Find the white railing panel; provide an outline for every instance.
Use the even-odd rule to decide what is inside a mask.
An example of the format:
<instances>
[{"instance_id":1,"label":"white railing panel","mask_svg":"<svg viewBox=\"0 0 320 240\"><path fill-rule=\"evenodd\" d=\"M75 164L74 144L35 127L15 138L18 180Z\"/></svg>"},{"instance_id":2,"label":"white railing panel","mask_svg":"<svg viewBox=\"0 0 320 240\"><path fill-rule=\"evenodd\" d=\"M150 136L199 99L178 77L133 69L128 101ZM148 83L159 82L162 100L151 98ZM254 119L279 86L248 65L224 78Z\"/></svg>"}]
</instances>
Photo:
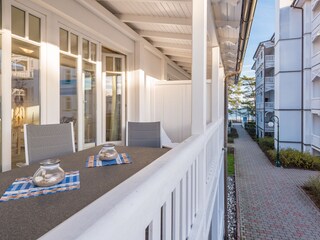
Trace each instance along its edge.
<instances>
[{"instance_id":1,"label":"white railing panel","mask_svg":"<svg viewBox=\"0 0 320 240\"><path fill-rule=\"evenodd\" d=\"M265 108L267 109L271 109L269 110L274 109L274 102L265 102Z\"/></svg>"},{"instance_id":2,"label":"white railing panel","mask_svg":"<svg viewBox=\"0 0 320 240\"><path fill-rule=\"evenodd\" d=\"M110 239L114 240L133 239L145 239L145 229L149 226L149 235L151 240L162 238L178 240L182 239L197 240L205 239L210 228L212 216L208 214L215 205L221 208L218 200L222 196L217 196L220 183L221 168L223 161L221 162L223 137L221 129L224 121L220 119L219 123L208 125L205 134L191 137L113 189L43 236L43 239L95 239ZM207 170L203 167L206 163L213 168L204 187L203 180ZM212 234L214 239L219 239L220 230ZM223 222L223 216L215 216L219 219L214 222ZM209 151L206 157L206 146L215 150ZM126 226L124 231L122 226Z\"/></svg>"},{"instance_id":3,"label":"white railing panel","mask_svg":"<svg viewBox=\"0 0 320 240\"><path fill-rule=\"evenodd\" d=\"M314 135L312 135L312 145L318 147L316 148L320 148L320 136Z\"/></svg>"},{"instance_id":4,"label":"white railing panel","mask_svg":"<svg viewBox=\"0 0 320 240\"><path fill-rule=\"evenodd\" d=\"M274 77L265 77L265 81L266 85L267 83L274 84Z\"/></svg>"},{"instance_id":5,"label":"white railing panel","mask_svg":"<svg viewBox=\"0 0 320 240\"><path fill-rule=\"evenodd\" d=\"M192 167L191 165L188 171L187 178L187 220L187 225L186 223L187 229L187 236L189 236L191 230L192 222Z\"/></svg>"},{"instance_id":6,"label":"white railing panel","mask_svg":"<svg viewBox=\"0 0 320 240\"><path fill-rule=\"evenodd\" d=\"M149 235L151 236L150 240L162 240L160 239L161 233L161 211L157 211L153 218L153 219L150 225L149 226Z\"/></svg>"},{"instance_id":7,"label":"white railing panel","mask_svg":"<svg viewBox=\"0 0 320 240\"><path fill-rule=\"evenodd\" d=\"M186 235L187 229L186 231L187 217L187 205L186 200L187 202L186 193L186 178L183 178L180 183L180 238L182 239L186 239Z\"/></svg>"}]
</instances>

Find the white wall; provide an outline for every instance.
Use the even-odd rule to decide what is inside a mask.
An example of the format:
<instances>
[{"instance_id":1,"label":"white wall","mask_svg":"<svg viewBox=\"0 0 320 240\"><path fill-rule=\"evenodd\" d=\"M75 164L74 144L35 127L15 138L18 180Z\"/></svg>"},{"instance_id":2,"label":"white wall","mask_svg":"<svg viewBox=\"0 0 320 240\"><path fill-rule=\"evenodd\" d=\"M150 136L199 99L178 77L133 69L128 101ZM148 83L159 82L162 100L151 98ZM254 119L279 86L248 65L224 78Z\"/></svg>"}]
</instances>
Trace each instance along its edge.
<instances>
[{"instance_id":1,"label":"white wall","mask_svg":"<svg viewBox=\"0 0 320 240\"><path fill-rule=\"evenodd\" d=\"M291 147L301 150L302 142L302 111L301 99L302 95L301 89L302 78L301 76L302 68L301 29L302 31L301 10L291 8L292 0L276 0L276 16L275 49L275 115L279 116L280 126L280 147L283 148ZM275 136L277 136L277 128L275 128Z\"/></svg>"},{"instance_id":2,"label":"white wall","mask_svg":"<svg viewBox=\"0 0 320 240\"><path fill-rule=\"evenodd\" d=\"M150 86L149 93L150 91L150 98L153 99L153 105L151 105L150 114L148 120L153 121L161 121L162 125L166 132L173 142L181 142L187 138L191 136L191 81L187 80L181 81L154 81ZM207 104L211 98L211 81L207 81ZM211 111L210 109L212 105L208 103L207 108L207 123L211 122Z\"/></svg>"}]
</instances>

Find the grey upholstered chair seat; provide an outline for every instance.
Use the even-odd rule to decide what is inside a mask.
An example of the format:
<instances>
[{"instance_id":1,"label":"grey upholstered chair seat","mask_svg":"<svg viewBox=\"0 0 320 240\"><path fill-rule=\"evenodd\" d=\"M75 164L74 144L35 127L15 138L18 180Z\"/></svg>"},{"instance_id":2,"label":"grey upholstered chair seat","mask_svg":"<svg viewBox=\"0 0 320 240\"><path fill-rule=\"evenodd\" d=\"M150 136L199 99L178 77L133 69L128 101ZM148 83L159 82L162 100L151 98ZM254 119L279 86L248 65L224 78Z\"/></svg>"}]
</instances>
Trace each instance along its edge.
<instances>
[{"instance_id":1,"label":"grey upholstered chair seat","mask_svg":"<svg viewBox=\"0 0 320 240\"><path fill-rule=\"evenodd\" d=\"M68 123L60 124L36 125L24 125L25 140L26 156L26 164L28 164L49 158L53 158L74 152L75 150L74 142L73 123L72 122Z\"/></svg>"},{"instance_id":2,"label":"grey upholstered chair seat","mask_svg":"<svg viewBox=\"0 0 320 240\"><path fill-rule=\"evenodd\" d=\"M127 125L127 145L130 146L150 147L161 148L161 126L160 122L128 122Z\"/></svg>"}]
</instances>

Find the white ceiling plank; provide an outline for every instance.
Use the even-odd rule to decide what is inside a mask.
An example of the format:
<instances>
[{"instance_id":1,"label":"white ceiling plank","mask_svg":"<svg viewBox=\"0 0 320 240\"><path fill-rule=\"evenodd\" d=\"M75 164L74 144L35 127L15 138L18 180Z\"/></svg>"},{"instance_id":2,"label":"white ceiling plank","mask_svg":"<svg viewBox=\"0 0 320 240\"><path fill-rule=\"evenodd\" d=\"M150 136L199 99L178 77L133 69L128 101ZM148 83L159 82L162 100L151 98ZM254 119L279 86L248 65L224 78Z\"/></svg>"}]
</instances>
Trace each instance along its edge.
<instances>
[{"instance_id":1,"label":"white ceiling plank","mask_svg":"<svg viewBox=\"0 0 320 240\"><path fill-rule=\"evenodd\" d=\"M190 45L186 44L177 44L173 43L157 42L153 42L152 45L156 46L154 47L162 48L179 49L184 49L191 50L192 46L190 43Z\"/></svg>"},{"instance_id":2,"label":"white ceiling plank","mask_svg":"<svg viewBox=\"0 0 320 240\"><path fill-rule=\"evenodd\" d=\"M142 36L144 37L148 37L152 38L153 37L157 38L174 39L192 40L192 36L191 34L173 33L165 32L147 31L141 31L137 32Z\"/></svg>"},{"instance_id":3,"label":"white ceiling plank","mask_svg":"<svg viewBox=\"0 0 320 240\"><path fill-rule=\"evenodd\" d=\"M122 21L128 23L139 23L158 24L178 25L190 25L193 23L192 22L191 18L186 18L166 17L146 16L144 16L143 16L122 14L117 17Z\"/></svg>"},{"instance_id":4,"label":"white ceiling plank","mask_svg":"<svg viewBox=\"0 0 320 240\"><path fill-rule=\"evenodd\" d=\"M183 67L187 67L191 68L192 67L192 63L189 63L177 62L178 65Z\"/></svg>"},{"instance_id":5,"label":"white ceiling plank","mask_svg":"<svg viewBox=\"0 0 320 240\"><path fill-rule=\"evenodd\" d=\"M97 0L100 2L123 2L140 3L159 3L159 0ZM188 3L188 4L193 2L191 1L193 0L161 0L161 2L176 3L181 3L183 4Z\"/></svg>"},{"instance_id":6,"label":"white ceiling plank","mask_svg":"<svg viewBox=\"0 0 320 240\"><path fill-rule=\"evenodd\" d=\"M177 52L173 51L169 51L165 50L167 51L163 51L162 50L163 54L171 56L175 56L189 58L191 59L192 58L192 54L191 53Z\"/></svg>"},{"instance_id":7,"label":"white ceiling plank","mask_svg":"<svg viewBox=\"0 0 320 240\"><path fill-rule=\"evenodd\" d=\"M180 62L188 63L191 63L191 58L180 57L176 56L172 56L169 58L173 61Z\"/></svg>"},{"instance_id":8,"label":"white ceiling plank","mask_svg":"<svg viewBox=\"0 0 320 240\"><path fill-rule=\"evenodd\" d=\"M215 21L216 27L223 27L227 25L228 25L234 28L238 28L240 24L240 22L238 21L225 21L217 20Z\"/></svg>"}]
</instances>

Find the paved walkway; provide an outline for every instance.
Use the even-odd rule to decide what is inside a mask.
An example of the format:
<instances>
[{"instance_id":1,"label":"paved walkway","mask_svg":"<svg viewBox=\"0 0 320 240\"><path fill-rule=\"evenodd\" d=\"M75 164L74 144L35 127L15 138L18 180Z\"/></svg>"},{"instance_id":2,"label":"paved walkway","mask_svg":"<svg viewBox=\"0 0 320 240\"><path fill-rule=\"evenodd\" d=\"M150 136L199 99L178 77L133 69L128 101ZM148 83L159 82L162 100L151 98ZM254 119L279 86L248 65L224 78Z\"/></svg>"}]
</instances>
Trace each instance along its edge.
<instances>
[{"instance_id":1,"label":"paved walkway","mask_svg":"<svg viewBox=\"0 0 320 240\"><path fill-rule=\"evenodd\" d=\"M235 126L239 134L239 138L235 140L236 178L237 190L240 209L240 228L242 239L251 239L255 240L262 239L286 239L291 240L295 239L316 240L320 240L320 212L298 186L302 186L310 177L318 174L319 172L303 170L277 168L272 165L257 145L241 126Z\"/></svg>"}]
</instances>

